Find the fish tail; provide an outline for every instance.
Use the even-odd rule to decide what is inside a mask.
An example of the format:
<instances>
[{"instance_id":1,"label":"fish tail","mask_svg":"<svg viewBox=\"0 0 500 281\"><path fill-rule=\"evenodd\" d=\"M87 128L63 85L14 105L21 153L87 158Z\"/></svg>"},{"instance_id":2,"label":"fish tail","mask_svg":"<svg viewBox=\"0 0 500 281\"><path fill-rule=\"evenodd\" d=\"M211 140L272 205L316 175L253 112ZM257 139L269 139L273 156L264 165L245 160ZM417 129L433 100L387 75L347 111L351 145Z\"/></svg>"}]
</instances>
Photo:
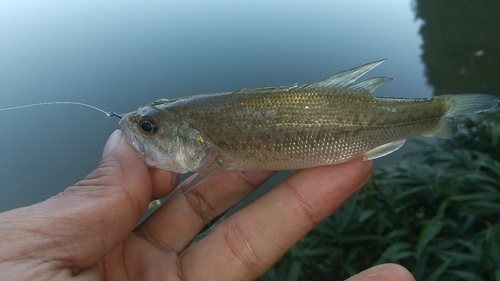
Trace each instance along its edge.
<instances>
[{"instance_id":1,"label":"fish tail","mask_svg":"<svg viewBox=\"0 0 500 281\"><path fill-rule=\"evenodd\" d=\"M500 101L500 97L495 96L486 94L459 94L455 95L447 95L437 97L446 99L446 103L448 107L448 110L446 116L463 115L476 113L490 110L494 108Z\"/></svg>"},{"instance_id":2,"label":"fish tail","mask_svg":"<svg viewBox=\"0 0 500 281\"><path fill-rule=\"evenodd\" d=\"M452 138L456 130L456 125L452 117L456 115L466 115L491 110L500 102L500 97L486 94L457 94L455 95L445 95L436 97L436 99L440 99L444 100L447 108L445 115L441 119L433 132L426 136L436 138L447 139Z\"/></svg>"}]
</instances>

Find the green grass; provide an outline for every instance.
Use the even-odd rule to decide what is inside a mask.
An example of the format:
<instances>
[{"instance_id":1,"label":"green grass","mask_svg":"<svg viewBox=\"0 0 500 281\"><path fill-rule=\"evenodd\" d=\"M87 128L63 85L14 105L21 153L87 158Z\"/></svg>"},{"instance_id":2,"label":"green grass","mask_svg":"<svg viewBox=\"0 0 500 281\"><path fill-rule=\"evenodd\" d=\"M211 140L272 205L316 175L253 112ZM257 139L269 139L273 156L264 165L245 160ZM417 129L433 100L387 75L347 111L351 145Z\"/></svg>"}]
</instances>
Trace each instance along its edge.
<instances>
[{"instance_id":1,"label":"green grass","mask_svg":"<svg viewBox=\"0 0 500 281\"><path fill-rule=\"evenodd\" d=\"M418 152L405 156L400 162L375 169L372 179L337 212L315 228L290 250L261 280L342 280L373 265L390 262L401 264L411 271L417 280L500 280L500 111L486 113L459 119L459 133L454 139L437 141L431 144L420 142Z\"/></svg>"}]
</instances>

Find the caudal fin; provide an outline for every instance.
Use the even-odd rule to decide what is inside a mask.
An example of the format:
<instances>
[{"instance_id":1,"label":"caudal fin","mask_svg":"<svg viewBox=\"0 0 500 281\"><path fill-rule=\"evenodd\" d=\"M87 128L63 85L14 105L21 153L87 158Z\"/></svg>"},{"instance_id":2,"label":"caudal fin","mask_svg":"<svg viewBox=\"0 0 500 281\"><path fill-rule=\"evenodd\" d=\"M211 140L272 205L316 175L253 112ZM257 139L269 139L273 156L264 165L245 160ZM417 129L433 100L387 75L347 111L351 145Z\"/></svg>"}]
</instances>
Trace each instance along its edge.
<instances>
[{"instance_id":1,"label":"caudal fin","mask_svg":"<svg viewBox=\"0 0 500 281\"><path fill-rule=\"evenodd\" d=\"M500 97L495 96L486 94L459 94L455 95L448 95L438 97L443 98L447 100L448 110L446 116L463 115L468 114L472 114L476 113L490 110L494 108L500 101Z\"/></svg>"},{"instance_id":2,"label":"caudal fin","mask_svg":"<svg viewBox=\"0 0 500 281\"><path fill-rule=\"evenodd\" d=\"M456 130L456 126L452 116L472 114L493 109L500 101L500 97L486 94L459 94L455 95L444 95L435 98L440 99L445 99L448 109L445 115L441 120L434 131L430 134L426 136L430 137L446 139L452 138Z\"/></svg>"}]
</instances>

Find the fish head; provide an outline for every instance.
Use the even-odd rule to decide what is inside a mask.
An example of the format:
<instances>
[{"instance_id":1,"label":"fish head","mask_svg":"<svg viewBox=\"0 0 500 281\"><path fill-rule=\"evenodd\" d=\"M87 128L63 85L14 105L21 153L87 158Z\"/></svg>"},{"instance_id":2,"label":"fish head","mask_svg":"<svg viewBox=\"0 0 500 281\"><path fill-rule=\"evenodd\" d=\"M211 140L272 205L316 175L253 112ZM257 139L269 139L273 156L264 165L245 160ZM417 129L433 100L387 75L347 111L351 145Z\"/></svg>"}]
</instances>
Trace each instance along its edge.
<instances>
[{"instance_id":1,"label":"fish head","mask_svg":"<svg viewBox=\"0 0 500 281\"><path fill-rule=\"evenodd\" d=\"M190 124L183 120L174 112L160 108L154 104L150 104L139 108L134 111L124 115L120 121L119 126L127 141L138 153L149 167L154 167L178 173L184 173L198 170L202 166L206 164L210 148L209 144Z\"/></svg>"}]
</instances>

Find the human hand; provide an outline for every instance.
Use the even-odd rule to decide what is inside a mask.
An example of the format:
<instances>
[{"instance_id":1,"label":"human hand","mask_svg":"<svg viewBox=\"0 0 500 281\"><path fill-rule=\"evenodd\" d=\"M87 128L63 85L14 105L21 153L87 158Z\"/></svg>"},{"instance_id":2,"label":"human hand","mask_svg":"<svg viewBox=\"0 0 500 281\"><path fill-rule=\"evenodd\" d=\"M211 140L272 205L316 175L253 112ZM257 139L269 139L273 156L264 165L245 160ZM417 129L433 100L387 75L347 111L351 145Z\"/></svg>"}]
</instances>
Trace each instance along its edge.
<instances>
[{"instance_id":1,"label":"human hand","mask_svg":"<svg viewBox=\"0 0 500 281\"><path fill-rule=\"evenodd\" d=\"M76 185L41 203L0 214L0 280L253 280L264 273L295 243L316 225L334 212L370 177L372 162L359 162L300 170L262 197L218 225L206 237L190 246L190 243L210 220L219 216L246 196L270 176L270 172L247 173L231 172L220 173L188 193L171 197L144 222L137 226L151 199L167 196L178 183L178 175L169 172L147 168L139 156L124 140L117 130L107 142L99 167ZM405 269L396 265L380 265L352 277L347 280L414 280Z\"/></svg>"}]
</instances>

